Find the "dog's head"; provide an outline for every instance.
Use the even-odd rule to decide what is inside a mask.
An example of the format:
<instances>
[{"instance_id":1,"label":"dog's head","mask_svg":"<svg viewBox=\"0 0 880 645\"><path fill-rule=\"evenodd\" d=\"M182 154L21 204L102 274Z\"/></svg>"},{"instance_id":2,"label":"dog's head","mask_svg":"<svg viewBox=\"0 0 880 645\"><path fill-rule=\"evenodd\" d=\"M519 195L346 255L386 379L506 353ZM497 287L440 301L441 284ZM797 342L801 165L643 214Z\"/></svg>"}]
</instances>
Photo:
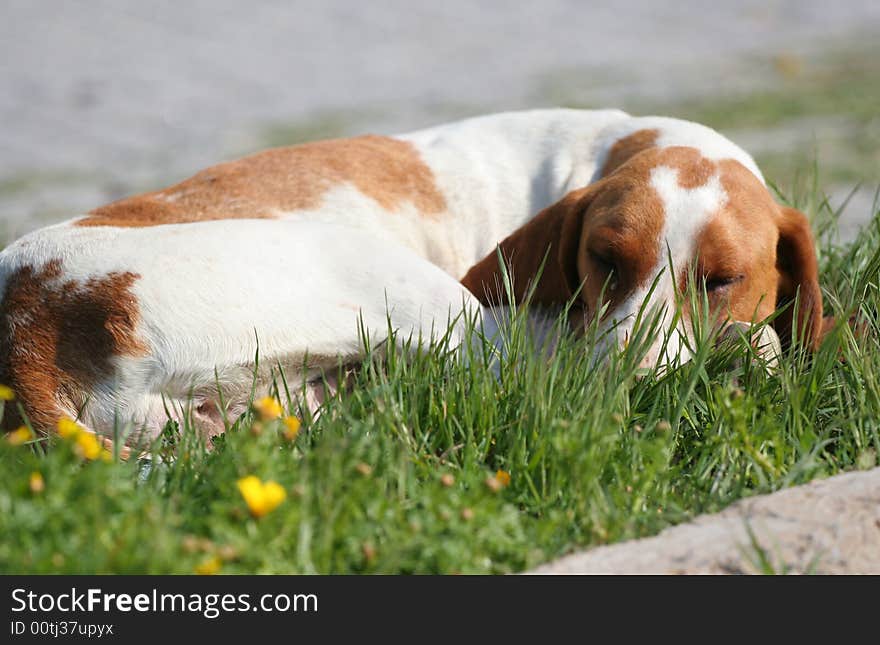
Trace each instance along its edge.
<instances>
[{"instance_id":1,"label":"dog's head","mask_svg":"<svg viewBox=\"0 0 880 645\"><path fill-rule=\"evenodd\" d=\"M588 322L601 315L600 327L621 345L631 336L639 310L660 312L663 330L668 338L664 356L660 356L664 334L659 334L643 364L663 363L675 356L688 359L683 340L691 331L688 308L679 308L681 316L674 315L681 296L691 286L704 290L712 316L721 321L758 322L784 307L772 324L784 344L794 337L815 348L822 330L822 303L814 246L807 218L796 210L776 204L762 181L740 162L731 159L711 160L693 147L646 147L618 160L608 159L602 178L583 189L573 191L504 240L500 246L514 281L514 296L521 302L543 261L543 273L533 292L532 303L560 306L576 295ZM488 288L500 283L497 255L493 252L470 270L461 282L488 305ZM798 293L797 308L791 305Z\"/></svg>"}]
</instances>

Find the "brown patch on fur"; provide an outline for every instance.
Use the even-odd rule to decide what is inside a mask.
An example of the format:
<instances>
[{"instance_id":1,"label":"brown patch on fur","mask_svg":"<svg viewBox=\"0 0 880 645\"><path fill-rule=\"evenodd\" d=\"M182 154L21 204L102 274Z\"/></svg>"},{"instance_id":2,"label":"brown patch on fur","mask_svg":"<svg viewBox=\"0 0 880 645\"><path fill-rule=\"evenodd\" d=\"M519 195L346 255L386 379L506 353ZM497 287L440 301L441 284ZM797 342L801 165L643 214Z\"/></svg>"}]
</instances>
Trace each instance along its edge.
<instances>
[{"instance_id":1,"label":"brown patch on fur","mask_svg":"<svg viewBox=\"0 0 880 645\"><path fill-rule=\"evenodd\" d=\"M793 303L797 294L799 303L797 309L790 305L773 323L784 347L790 343L796 316L797 324L796 337L805 345L813 350L817 349L827 328L822 316L823 302L818 279L818 266L813 239L807 218L794 208L779 207L779 236L776 253L776 265L779 283L776 306L780 307Z\"/></svg>"},{"instance_id":2,"label":"brown patch on fur","mask_svg":"<svg viewBox=\"0 0 880 645\"><path fill-rule=\"evenodd\" d=\"M725 207L703 230L698 241L700 256L698 274L711 278L741 275L744 279L710 298L710 305L727 308L731 319L748 322L764 320L778 308L788 306L772 324L784 346L790 344L794 316L799 320L798 337L815 350L823 331L821 292L818 283L818 266L808 221L804 215L793 209L778 206L762 183L746 168L734 160L723 160L719 162L722 184L729 198ZM800 294L797 312L791 305L796 293Z\"/></svg>"},{"instance_id":3,"label":"brown patch on fur","mask_svg":"<svg viewBox=\"0 0 880 645\"><path fill-rule=\"evenodd\" d=\"M775 215L777 207L766 187L743 165L733 160L723 160L717 163L721 183L727 195L727 202L700 233L696 241L697 259L696 276L709 282L730 278L741 279L715 292L708 293L709 304L715 312L726 314L730 319L743 322L757 322L772 314L776 307L777 276L774 264L775 250L778 235Z\"/></svg>"},{"instance_id":4,"label":"brown patch on fur","mask_svg":"<svg viewBox=\"0 0 880 645\"><path fill-rule=\"evenodd\" d=\"M695 240L697 263L694 275L710 284L733 280L708 292L710 307L723 318L746 322L761 321L792 300L797 290L802 295L797 315L802 324L801 333L811 347L816 346L823 330L821 293L818 286L816 258L806 217L791 209L779 208L764 185L744 166L735 160L714 161L704 158L697 149L688 147L650 148L657 134L641 130L638 136L621 146L605 165L620 163L606 177L583 189L572 192L505 239L499 246L513 276L515 300L521 303L548 248L549 256L532 301L544 305L563 305L584 281L579 300L589 320L601 304L602 290L610 311L650 280L662 253L660 242L665 216L662 201L650 185L651 169L661 165L677 169L678 184L684 189L697 189L718 173L728 200ZM502 282L495 251L469 270L461 282L485 304L498 303L496 285ZM793 312L784 312L773 325L784 344L791 335ZM688 272L682 266L683 275L676 282L681 291L687 290Z\"/></svg>"},{"instance_id":5,"label":"brown patch on fur","mask_svg":"<svg viewBox=\"0 0 880 645\"><path fill-rule=\"evenodd\" d=\"M523 302L542 264L543 268L532 302L539 304L557 304L566 302L578 281L576 269L569 260L574 258L578 232L578 214L582 207L582 200L591 192L589 188L571 192L558 202L544 210L500 243L499 247L513 284L514 297L517 303ZM461 280L462 284L485 305L507 302L503 287L504 281L496 250L472 267Z\"/></svg>"},{"instance_id":6,"label":"brown patch on fur","mask_svg":"<svg viewBox=\"0 0 880 645\"><path fill-rule=\"evenodd\" d=\"M9 277L0 310L0 381L12 387L35 429L43 433L52 432L59 418L81 408L85 391L113 373L113 357L145 355L147 348L136 334L139 313L137 303L130 290L138 274L115 272L81 283L71 280L62 282L61 261L54 260L37 269L30 266L20 268ZM2 425L9 429L22 422L13 406L8 406Z\"/></svg>"},{"instance_id":7,"label":"brown patch on fur","mask_svg":"<svg viewBox=\"0 0 880 645\"><path fill-rule=\"evenodd\" d=\"M314 142L291 147L271 149L234 161L213 166L172 187L127 198L93 210L89 216L77 222L79 226L139 227L236 218L274 218L282 211L308 210L319 207L325 192L343 183L351 183L362 193L378 202L385 210L396 211L408 200L424 215L436 215L446 209L445 198L436 186L433 173L410 143L387 137L370 135L353 138Z\"/></svg>"},{"instance_id":8,"label":"brown patch on fur","mask_svg":"<svg viewBox=\"0 0 880 645\"><path fill-rule=\"evenodd\" d=\"M612 173L638 153L656 146L656 142L659 137L659 129L642 129L616 141L610 148L600 174L601 177L606 177Z\"/></svg>"},{"instance_id":9,"label":"brown patch on fur","mask_svg":"<svg viewBox=\"0 0 880 645\"><path fill-rule=\"evenodd\" d=\"M701 156L696 160L692 156L686 163L679 166L679 171L677 177L677 182L680 187L687 190L692 190L700 187L706 184L718 171L718 165L714 162ZM683 150L695 150L692 148L680 148ZM667 150L675 150L675 148L671 148Z\"/></svg>"},{"instance_id":10,"label":"brown patch on fur","mask_svg":"<svg viewBox=\"0 0 880 645\"><path fill-rule=\"evenodd\" d=\"M638 131L617 141L611 149L602 170L608 196L594 203L592 217L583 225L577 259L579 274L587 278L581 297L588 305L598 306L603 287L610 311L628 297L632 291L653 279L652 270L658 265L662 251L660 237L665 219L664 205L650 184L651 170L661 165L677 169L677 184L684 189L691 190L706 184L719 170L714 162L705 158L696 148L679 146L659 148L656 144L660 132L655 128ZM613 267L615 280L605 286L609 266ZM596 275L601 280L591 280Z\"/></svg>"},{"instance_id":11,"label":"brown patch on fur","mask_svg":"<svg viewBox=\"0 0 880 645\"><path fill-rule=\"evenodd\" d=\"M772 323L784 347L790 344L795 315L798 321L798 336L809 348L816 349L827 325L822 320L822 298L818 280L818 265L808 221L804 215L794 209L777 205L766 188L750 171L737 161L728 159L718 162L721 181L728 198L724 208L715 216L701 233L697 242L699 256L697 274L710 280L725 277L743 276L742 280L709 296L710 307L726 310L732 320L754 322L768 318L777 308L788 307ZM794 310L792 304L796 293L800 293L798 310Z\"/></svg>"},{"instance_id":12,"label":"brown patch on fur","mask_svg":"<svg viewBox=\"0 0 880 645\"><path fill-rule=\"evenodd\" d=\"M662 149L650 146L656 138L656 130L638 132L609 159L609 163L622 163L612 173L585 188L574 191L506 238L500 245L503 255L511 268L516 299L521 302L546 252L550 251L542 276L535 289L533 302L545 305L560 305L568 301L584 282L578 299L589 314L601 308L600 297L604 291L604 299L612 309L636 289L654 277L650 273L660 260L660 239L665 219L663 202L650 185L651 169L662 164L678 169L681 186L693 187L701 185L711 177L712 162L704 159L694 148L675 147ZM461 282L485 304L499 301L493 285L503 283L494 250L464 276ZM487 298L487 286L493 297Z\"/></svg>"},{"instance_id":13,"label":"brown patch on fur","mask_svg":"<svg viewBox=\"0 0 880 645\"><path fill-rule=\"evenodd\" d=\"M585 281L580 296L588 311L597 311L606 302L610 311L620 304L634 291L653 279L652 272L659 262L661 250L660 238L665 220L663 202L650 186L650 168L646 166L629 169L614 174L605 180L590 204L588 216L583 217L576 260L579 279Z\"/></svg>"}]
</instances>

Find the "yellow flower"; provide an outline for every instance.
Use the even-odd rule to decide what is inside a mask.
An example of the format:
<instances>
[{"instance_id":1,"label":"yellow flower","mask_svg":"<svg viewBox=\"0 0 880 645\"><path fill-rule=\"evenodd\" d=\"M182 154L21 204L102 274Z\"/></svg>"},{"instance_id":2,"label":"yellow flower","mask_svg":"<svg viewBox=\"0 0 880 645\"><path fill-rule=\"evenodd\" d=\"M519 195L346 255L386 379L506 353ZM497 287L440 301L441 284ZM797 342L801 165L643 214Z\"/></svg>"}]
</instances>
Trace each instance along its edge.
<instances>
[{"instance_id":1,"label":"yellow flower","mask_svg":"<svg viewBox=\"0 0 880 645\"><path fill-rule=\"evenodd\" d=\"M81 432L82 428L73 420L67 417L62 417L57 424L58 434L64 439L74 438Z\"/></svg>"},{"instance_id":2,"label":"yellow flower","mask_svg":"<svg viewBox=\"0 0 880 645\"><path fill-rule=\"evenodd\" d=\"M240 492L253 516L259 518L269 513L284 501L287 493L281 485L273 481L262 482L258 477L251 475L238 480L237 484Z\"/></svg>"},{"instance_id":3,"label":"yellow flower","mask_svg":"<svg viewBox=\"0 0 880 645\"><path fill-rule=\"evenodd\" d=\"M13 389L9 387L4 385L0 385L0 400L5 401L9 401L14 400L15 396Z\"/></svg>"},{"instance_id":4,"label":"yellow flower","mask_svg":"<svg viewBox=\"0 0 880 645\"><path fill-rule=\"evenodd\" d=\"M291 441L295 440L299 432L301 424L300 420L293 416L288 416L283 419L284 428L283 435L286 440Z\"/></svg>"},{"instance_id":5,"label":"yellow flower","mask_svg":"<svg viewBox=\"0 0 880 645\"><path fill-rule=\"evenodd\" d=\"M41 473L35 471L30 474L29 481L29 487L32 493L36 494L40 493L44 490L45 486L44 478L42 477Z\"/></svg>"},{"instance_id":6,"label":"yellow flower","mask_svg":"<svg viewBox=\"0 0 880 645\"><path fill-rule=\"evenodd\" d=\"M94 460L100 457L106 452L102 447L95 435L89 432L82 432L77 434L75 438L76 445L75 450L80 456L88 460Z\"/></svg>"},{"instance_id":7,"label":"yellow flower","mask_svg":"<svg viewBox=\"0 0 880 645\"><path fill-rule=\"evenodd\" d=\"M13 431L9 432L6 436L8 442L13 445L20 445L35 438L31 430L25 426L21 426Z\"/></svg>"},{"instance_id":8,"label":"yellow flower","mask_svg":"<svg viewBox=\"0 0 880 645\"><path fill-rule=\"evenodd\" d=\"M268 396L260 399L254 402L253 406L263 421L270 421L279 418L283 413L283 408L276 398Z\"/></svg>"},{"instance_id":9,"label":"yellow flower","mask_svg":"<svg viewBox=\"0 0 880 645\"><path fill-rule=\"evenodd\" d=\"M222 562L220 558L216 556L211 556L197 565L194 570L197 575L214 575L218 573L222 565Z\"/></svg>"},{"instance_id":10,"label":"yellow flower","mask_svg":"<svg viewBox=\"0 0 880 645\"><path fill-rule=\"evenodd\" d=\"M498 469L495 475L495 478L501 485L505 487L509 485L511 480L511 477L509 473L505 471Z\"/></svg>"}]
</instances>

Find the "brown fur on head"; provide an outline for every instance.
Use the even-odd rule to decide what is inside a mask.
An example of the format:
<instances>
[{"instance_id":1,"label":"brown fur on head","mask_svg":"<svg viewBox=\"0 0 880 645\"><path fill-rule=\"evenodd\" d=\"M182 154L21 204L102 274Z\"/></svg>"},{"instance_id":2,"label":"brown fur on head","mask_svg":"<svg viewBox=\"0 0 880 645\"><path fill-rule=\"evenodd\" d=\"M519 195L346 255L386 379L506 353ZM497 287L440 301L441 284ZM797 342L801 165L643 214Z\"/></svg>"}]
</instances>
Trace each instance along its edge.
<instances>
[{"instance_id":1,"label":"brown fur on head","mask_svg":"<svg viewBox=\"0 0 880 645\"><path fill-rule=\"evenodd\" d=\"M817 349L822 336L829 328L834 319L829 318L823 319L823 302L818 280L818 265L808 219L797 209L782 206L776 257L776 266L778 277L777 307L787 307L773 323L783 343L788 344L793 334L812 349ZM797 296L798 307L793 306Z\"/></svg>"},{"instance_id":2,"label":"brown fur on head","mask_svg":"<svg viewBox=\"0 0 880 645\"><path fill-rule=\"evenodd\" d=\"M762 182L739 162L727 159L716 161L705 158L694 148L679 147L661 148L636 146L629 159L616 159L611 173L585 188L573 191L505 239L498 247L510 271L516 302L522 302L530 287L534 288L532 302L546 306L562 306L575 295L588 320L606 303L608 321L632 318L644 299L647 288L661 271L668 273L668 254L672 255L676 278L662 277L651 299L653 303L674 307L675 295L688 287L689 267L706 288L710 308L724 319L755 323L786 307L772 324L786 345L790 341L796 317L798 338L811 348L817 347L823 330L822 303L814 245L806 217L794 209L777 205ZM486 305L500 302L494 289L502 281L497 256L493 251L464 275L461 282ZM531 285L546 255L543 271L537 284ZM795 311L792 303L797 293L799 305Z\"/></svg>"}]
</instances>

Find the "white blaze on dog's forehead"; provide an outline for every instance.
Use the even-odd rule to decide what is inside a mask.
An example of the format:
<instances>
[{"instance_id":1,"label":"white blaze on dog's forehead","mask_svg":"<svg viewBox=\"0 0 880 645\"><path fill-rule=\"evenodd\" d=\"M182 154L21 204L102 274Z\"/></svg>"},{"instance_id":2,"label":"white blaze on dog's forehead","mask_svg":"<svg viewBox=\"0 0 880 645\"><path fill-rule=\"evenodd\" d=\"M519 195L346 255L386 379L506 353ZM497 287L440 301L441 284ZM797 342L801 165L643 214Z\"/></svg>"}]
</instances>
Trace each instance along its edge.
<instances>
[{"instance_id":1,"label":"white blaze on dog's forehead","mask_svg":"<svg viewBox=\"0 0 880 645\"><path fill-rule=\"evenodd\" d=\"M704 185L693 188L682 187L678 180L678 169L662 165L651 169L650 184L662 201L664 210L664 226L660 241L660 265L654 275L668 265L670 253L676 271L684 270L695 249L694 245L699 233L709 222L712 216L722 208L727 201L727 196L718 174L713 174Z\"/></svg>"},{"instance_id":2,"label":"white blaze on dog's forehead","mask_svg":"<svg viewBox=\"0 0 880 645\"><path fill-rule=\"evenodd\" d=\"M717 170L701 185L690 188L683 186L679 179L679 169L666 165L659 165L651 169L649 183L663 206L663 225L658 244L658 262L643 283L610 313L604 325L619 346L625 345L634 332L635 325L640 313L644 322L652 320L654 315L659 316L659 330L646 352L641 366L650 368L656 361L667 362L675 356L685 360L689 352L683 341L688 332L683 319L675 316L677 276L672 275L669 264L670 260L677 275L684 273L697 250L696 243L702 230L729 200Z\"/></svg>"}]
</instances>

